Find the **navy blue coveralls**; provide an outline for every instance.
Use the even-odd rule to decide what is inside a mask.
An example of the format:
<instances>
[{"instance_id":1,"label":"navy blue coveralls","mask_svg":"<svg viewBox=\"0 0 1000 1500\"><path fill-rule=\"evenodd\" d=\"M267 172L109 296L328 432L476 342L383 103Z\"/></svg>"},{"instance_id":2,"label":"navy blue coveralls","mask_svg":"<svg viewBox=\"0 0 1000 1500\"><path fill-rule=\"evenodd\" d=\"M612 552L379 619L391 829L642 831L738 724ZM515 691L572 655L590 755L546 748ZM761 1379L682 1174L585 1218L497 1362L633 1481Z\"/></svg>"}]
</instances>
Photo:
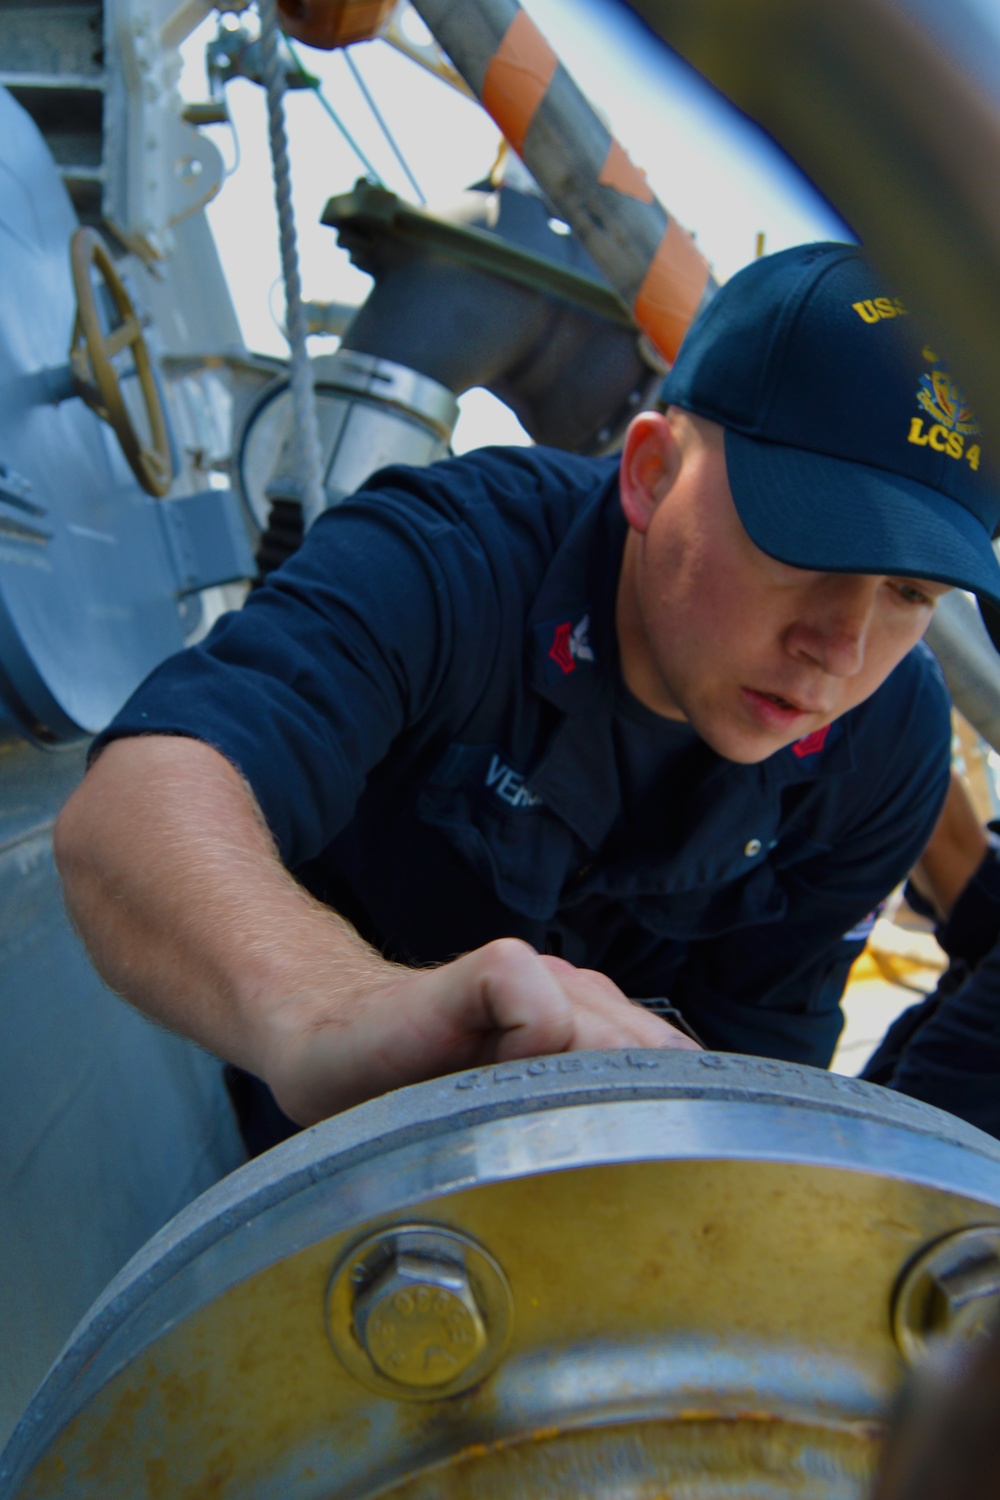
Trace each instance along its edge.
<instances>
[{"instance_id":1,"label":"navy blue coveralls","mask_svg":"<svg viewBox=\"0 0 1000 1500\"><path fill-rule=\"evenodd\" d=\"M726 762L688 728L655 715L628 695L619 672L613 608L625 534L614 458L592 460L540 448L486 449L424 469L384 469L357 496L320 518L297 553L202 643L163 664L134 695L103 738L153 732L193 736L218 748L248 778L287 866L309 890L338 909L380 950L405 962L442 961L505 934L606 973L632 998L669 997L709 1046L826 1066L842 1026L839 1001L849 965L864 945L865 920L920 855L942 805L949 773L950 705L935 662L922 647L909 654L872 698L823 731L752 766Z\"/></svg>"}]
</instances>

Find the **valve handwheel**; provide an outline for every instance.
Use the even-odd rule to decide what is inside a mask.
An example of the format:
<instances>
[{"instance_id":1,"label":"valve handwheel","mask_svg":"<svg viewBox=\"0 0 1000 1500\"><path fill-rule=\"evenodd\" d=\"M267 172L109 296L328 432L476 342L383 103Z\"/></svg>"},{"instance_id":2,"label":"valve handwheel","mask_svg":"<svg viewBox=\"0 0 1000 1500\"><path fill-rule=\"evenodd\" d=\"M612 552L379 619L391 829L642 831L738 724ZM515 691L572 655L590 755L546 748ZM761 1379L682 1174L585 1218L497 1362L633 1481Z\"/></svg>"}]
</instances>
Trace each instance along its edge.
<instances>
[{"instance_id":1,"label":"valve handwheel","mask_svg":"<svg viewBox=\"0 0 1000 1500\"><path fill-rule=\"evenodd\" d=\"M173 471L166 417L139 318L102 238L90 227L79 227L71 238L71 267L78 306L69 355L77 392L114 430L127 460L142 487L155 497L167 494ZM112 359L127 348L131 351L149 427L149 445L142 440L129 413ZM106 285L120 322L105 335L98 311L92 271L95 267Z\"/></svg>"}]
</instances>

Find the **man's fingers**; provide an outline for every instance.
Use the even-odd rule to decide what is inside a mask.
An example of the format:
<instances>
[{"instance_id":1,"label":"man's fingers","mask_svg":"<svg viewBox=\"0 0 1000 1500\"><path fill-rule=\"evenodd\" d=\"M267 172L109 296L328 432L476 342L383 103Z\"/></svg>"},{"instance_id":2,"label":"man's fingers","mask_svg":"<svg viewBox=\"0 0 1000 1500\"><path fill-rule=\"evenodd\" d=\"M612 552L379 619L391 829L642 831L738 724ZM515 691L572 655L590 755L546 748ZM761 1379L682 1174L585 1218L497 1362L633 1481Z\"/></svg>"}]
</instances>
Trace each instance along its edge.
<instances>
[{"instance_id":1,"label":"man's fingers","mask_svg":"<svg viewBox=\"0 0 1000 1500\"><path fill-rule=\"evenodd\" d=\"M622 998L615 1003L579 1004L575 1016L575 1036L572 1050L590 1050L627 1047L674 1048L689 1050L701 1050L695 1042L665 1021L637 1004Z\"/></svg>"},{"instance_id":2,"label":"man's fingers","mask_svg":"<svg viewBox=\"0 0 1000 1500\"><path fill-rule=\"evenodd\" d=\"M500 1032L496 1055L508 1060L553 1052L638 1046L700 1050L697 1043L657 1016L630 1001L607 976L596 971L579 969L564 960L536 954L528 945L516 940L501 940L471 954L451 966L460 985L455 998L463 1006L464 965L474 964L482 1012L478 1027Z\"/></svg>"},{"instance_id":3,"label":"man's fingers","mask_svg":"<svg viewBox=\"0 0 1000 1500\"><path fill-rule=\"evenodd\" d=\"M640 1026L637 1044L642 1046L701 1051L703 1049L698 1042L669 1023L645 1010L639 1005L634 1003L634 1007L639 1014Z\"/></svg>"},{"instance_id":4,"label":"man's fingers","mask_svg":"<svg viewBox=\"0 0 1000 1500\"><path fill-rule=\"evenodd\" d=\"M574 1050L621 1047L629 1045L702 1050L698 1043L658 1016L645 1009L640 1002L629 1000L612 980L599 971L576 968L564 960L543 955L538 961L559 978L574 1004L578 1038L574 1043Z\"/></svg>"},{"instance_id":5,"label":"man's fingers","mask_svg":"<svg viewBox=\"0 0 1000 1500\"><path fill-rule=\"evenodd\" d=\"M450 1021L461 1032L501 1032L505 1057L513 1058L560 1052L572 1049L574 1030L574 1007L565 985L553 974L529 945L517 939L499 939L434 972L445 982L441 996Z\"/></svg>"}]
</instances>

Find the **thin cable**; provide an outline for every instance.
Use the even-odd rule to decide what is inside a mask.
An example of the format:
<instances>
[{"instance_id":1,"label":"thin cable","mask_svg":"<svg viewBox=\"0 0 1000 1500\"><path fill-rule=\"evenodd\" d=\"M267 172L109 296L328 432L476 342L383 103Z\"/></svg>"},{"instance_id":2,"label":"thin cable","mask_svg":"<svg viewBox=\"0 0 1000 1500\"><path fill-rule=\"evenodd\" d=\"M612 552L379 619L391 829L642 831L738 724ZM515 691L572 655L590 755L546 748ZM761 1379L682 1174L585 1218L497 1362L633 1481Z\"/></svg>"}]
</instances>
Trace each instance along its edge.
<instances>
[{"instance_id":1,"label":"thin cable","mask_svg":"<svg viewBox=\"0 0 1000 1500\"><path fill-rule=\"evenodd\" d=\"M325 111L336 126L349 146L354 152L362 164L366 173L379 187L387 188L385 182L338 116L325 96L320 81L306 70L291 42L286 37L286 44L299 72Z\"/></svg>"},{"instance_id":2,"label":"thin cable","mask_svg":"<svg viewBox=\"0 0 1000 1500\"><path fill-rule=\"evenodd\" d=\"M350 50L345 48L344 56L348 66L368 106L420 203L426 205L427 200L367 86L353 57Z\"/></svg>"},{"instance_id":3,"label":"thin cable","mask_svg":"<svg viewBox=\"0 0 1000 1500\"><path fill-rule=\"evenodd\" d=\"M261 21L261 68L267 96L268 124L275 197L279 226L279 245L285 290L287 333L291 353L290 382L295 432L296 463L304 523L306 530L326 507L311 368L306 344L307 322L302 299L291 188L290 166L283 108L284 75L279 53L276 0L257 0Z\"/></svg>"},{"instance_id":4,"label":"thin cable","mask_svg":"<svg viewBox=\"0 0 1000 1500\"><path fill-rule=\"evenodd\" d=\"M288 332L285 324L279 316L275 304L275 294L279 286L283 287L283 277L279 274L270 284L267 295L267 306L270 317L274 327L288 343Z\"/></svg>"},{"instance_id":5,"label":"thin cable","mask_svg":"<svg viewBox=\"0 0 1000 1500\"><path fill-rule=\"evenodd\" d=\"M224 181L234 175L240 166L242 157L240 137L236 125L227 111L227 122L234 150L232 166L224 166Z\"/></svg>"}]
</instances>

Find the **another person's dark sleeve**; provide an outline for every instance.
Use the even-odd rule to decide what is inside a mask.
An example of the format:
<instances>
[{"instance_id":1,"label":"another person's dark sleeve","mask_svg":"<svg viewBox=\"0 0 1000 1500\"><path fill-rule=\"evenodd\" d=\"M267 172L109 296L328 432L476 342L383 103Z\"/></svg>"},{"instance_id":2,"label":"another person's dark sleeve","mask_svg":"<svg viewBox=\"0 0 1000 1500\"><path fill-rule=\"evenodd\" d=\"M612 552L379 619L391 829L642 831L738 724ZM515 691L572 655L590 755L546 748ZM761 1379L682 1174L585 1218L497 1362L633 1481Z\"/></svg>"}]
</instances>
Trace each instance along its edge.
<instances>
[{"instance_id":1,"label":"another person's dark sleeve","mask_svg":"<svg viewBox=\"0 0 1000 1500\"><path fill-rule=\"evenodd\" d=\"M1000 943L958 990L917 1007L911 1034L903 1038L888 1087L948 1111L1000 1139ZM868 1068L861 1076L870 1077Z\"/></svg>"},{"instance_id":2,"label":"another person's dark sleeve","mask_svg":"<svg viewBox=\"0 0 1000 1500\"><path fill-rule=\"evenodd\" d=\"M937 929L938 940L951 960L934 993L898 1016L860 1076L940 1107L1000 1139L1000 860L992 847L955 905L949 919Z\"/></svg>"}]
</instances>

